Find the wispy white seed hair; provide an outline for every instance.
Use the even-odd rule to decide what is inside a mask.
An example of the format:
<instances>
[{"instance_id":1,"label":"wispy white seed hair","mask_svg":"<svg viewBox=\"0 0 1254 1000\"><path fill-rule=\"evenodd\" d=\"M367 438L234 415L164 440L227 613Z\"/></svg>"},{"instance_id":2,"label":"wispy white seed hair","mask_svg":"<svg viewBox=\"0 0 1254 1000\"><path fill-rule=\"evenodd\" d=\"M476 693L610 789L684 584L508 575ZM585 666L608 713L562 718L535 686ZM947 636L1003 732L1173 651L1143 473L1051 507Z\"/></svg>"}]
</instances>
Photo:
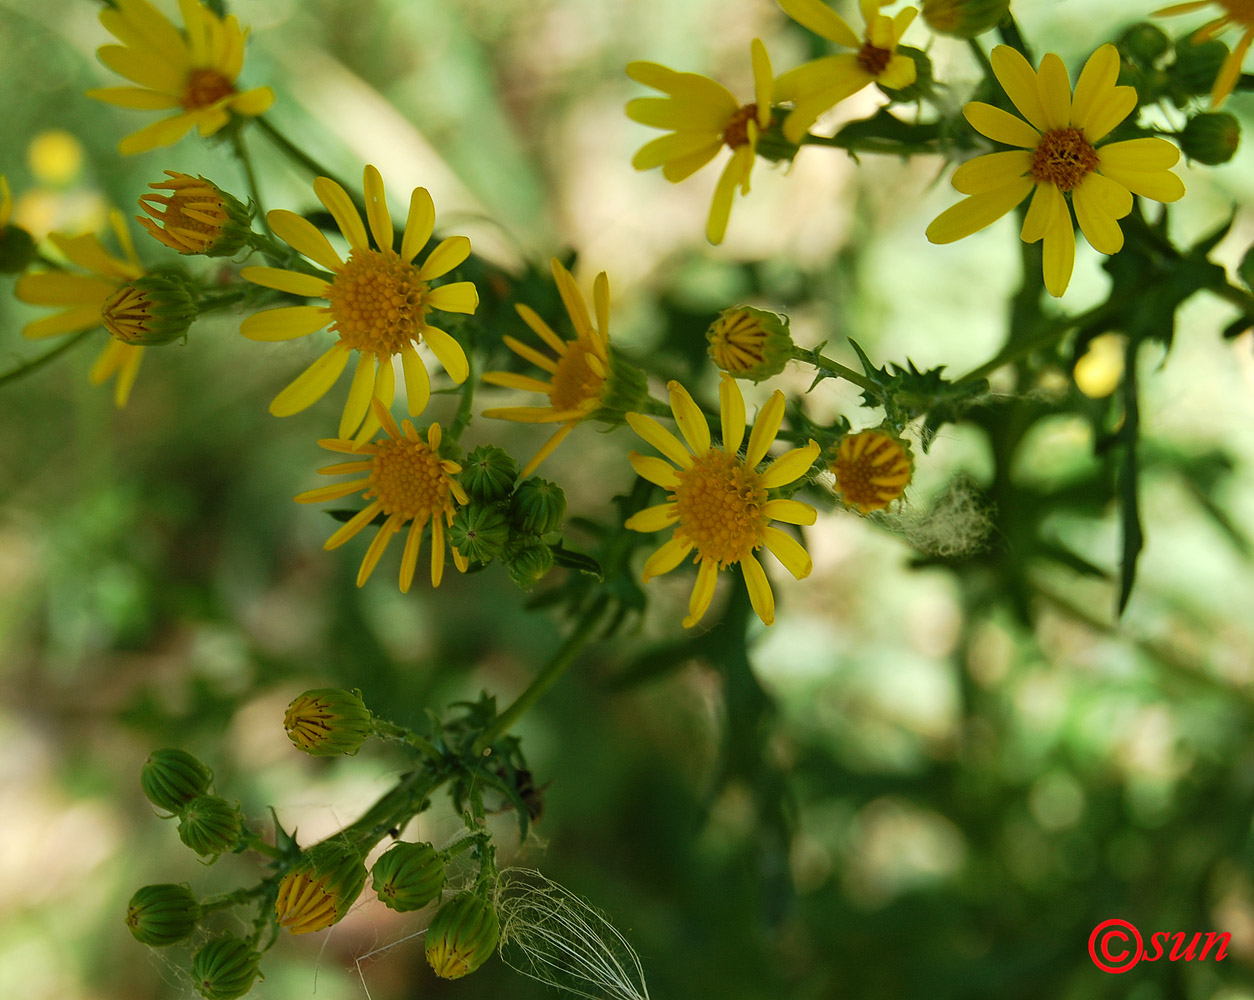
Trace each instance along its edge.
<instances>
[{"instance_id":1,"label":"wispy white seed hair","mask_svg":"<svg viewBox=\"0 0 1254 1000\"><path fill-rule=\"evenodd\" d=\"M596 908L535 870L513 868L502 871L497 887L496 905L501 929L499 950L502 960L517 972L560 990L594 1000L650 1000L639 957L621 933Z\"/></svg>"}]
</instances>

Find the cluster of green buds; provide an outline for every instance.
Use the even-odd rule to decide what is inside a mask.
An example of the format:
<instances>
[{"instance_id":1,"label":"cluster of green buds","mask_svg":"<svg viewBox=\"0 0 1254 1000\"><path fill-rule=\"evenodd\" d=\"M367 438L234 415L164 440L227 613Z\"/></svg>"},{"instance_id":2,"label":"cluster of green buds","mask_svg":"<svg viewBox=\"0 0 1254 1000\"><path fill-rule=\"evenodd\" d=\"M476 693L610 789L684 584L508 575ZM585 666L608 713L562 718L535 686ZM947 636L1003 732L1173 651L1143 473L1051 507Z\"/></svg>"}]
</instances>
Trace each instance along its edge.
<instances>
[{"instance_id":1,"label":"cluster of green buds","mask_svg":"<svg viewBox=\"0 0 1254 1000\"><path fill-rule=\"evenodd\" d=\"M313 756L334 756L355 754L361 746L374 732L374 717L362 700L359 691L327 688L309 690L296 697L287 707L284 718L284 726L290 740L298 749Z\"/></svg>"},{"instance_id":2,"label":"cluster of green buds","mask_svg":"<svg viewBox=\"0 0 1254 1000\"><path fill-rule=\"evenodd\" d=\"M518 466L506 452L496 446L486 445L473 449L463 464L461 482L471 502L456 511L449 533L451 544L474 564L485 565L497 559L506 563L513 583L527 590L545 576L553 566L553 553L544 538L561 529L566 513L566 500L563 490L554 483L534 476L518 483Z\"/></svg>"},{"instance_id":3,"label":"cluster of green buds","mask_svg":"<svg viewBox=\"0 0 1254 1000\"><path fill-rule=\"evenodd\" d=\"M1177 108L1186 108L1198 98L1210 93L1228 55L1229 49L1221 40L1212 38L1194 42L1194 32L1187 33L1173 41L1156 25L1149 22L1139 22L1126 28L1115 43L1123 59L1118 83L1136 88L1139 104L1150 104L1169 99Z\"/></svg>"},{"instance_id":4,"label":"cluster of green buds","mask_svg":"<svg viewBox=\"0 0 1254 1000\"><path fill-rule=\"evenodd\" d=\"M787 317L753 306L737 306L721 311L719 318L707 329L708 355L718 368L734 377L759 382L779 374L796 355Z\"/></svg>"},{"instance_id":5,"label":"cluster of green buds","mask_svg":"<svg viewBox=\"0 0 1254 1000\"><path fill-rule=\"evenodd\" d=\"M237 807L218 796L210 793L213 777L212 772L194 756L178 748L165 748L151 752L141 771L141 788L151 803L168 813L167 818L178 818L178 834L184 844L201 856L212 857L237 850L243 837L243 819Z\"/></svg>"}]
</instances>

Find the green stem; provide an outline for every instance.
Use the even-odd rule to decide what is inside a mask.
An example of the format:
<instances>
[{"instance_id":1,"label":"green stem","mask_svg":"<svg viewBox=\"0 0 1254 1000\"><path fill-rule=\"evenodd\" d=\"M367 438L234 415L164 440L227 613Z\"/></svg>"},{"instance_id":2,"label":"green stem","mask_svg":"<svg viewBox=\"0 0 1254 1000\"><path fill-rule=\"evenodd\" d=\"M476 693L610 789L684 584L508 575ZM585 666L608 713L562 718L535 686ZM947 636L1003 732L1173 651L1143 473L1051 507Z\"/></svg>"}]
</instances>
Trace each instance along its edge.
<instances>
[{"instance_id":1,"label":"green stem","mask_svg":"<svg viewBox=\"0 0 1254 1000\"><path fill-rule=\"evenodd\" d=\"M447 430L447 437L454 443L458 442L462 434L468 426L472 418L472 408L475 386L477 381L473 353L469 351L466 354L468 366L468 374L461 388L461 396L457 410L454 417Z\"/></svg>"},{"instance_id":2,"label":"green stem","mask_svg":"<svg viewBox=\"0 0 1254 1000\"><path fill-rule=\"evenodd\" d=\"M267 888L266 882L263 881L254 886L246 888L242 888L226 894L210 897L200 902L202 914L207 914L231 907L240 903L247 902L250 898L262 894Z\"/></svg>"},{"instance_id":3,"label":"green stem","mask_svg":"<svg viewBox=\"0 0 1254 1000\"><path fill-rule=\"evenodd\" d=\"M1003 42L1017 50L1027 58L1030 62L1034 62L1026 42L1023 37L1013 16L1009 12L997 27L998 32Z\"/></svg>"},{"instance_id":4,"label":"green stem","mask_svg":"<svg viewBox=\"0 0 1254 1000\"><path fill-rule=\"evenodd\" d=\"M375 735L381 738L402 742L435 761L443 761L443 755L435 745L407 729L396 724L375 717L372 723Z\"/></svg>"},{"instance_id":5,"label":"green stem","mask_svg":"<svg viewBox=\"0 0 1254 1000\"><path fill-rule=\"evenodd\" d=\"M994 74L990 59L976 39L973 38L969 40L969 46L981 67L985 75L986 79L994 79Z\"/></svg>"},{"instance_id":6,"label":"green stem","mask_svg":"<svg viewBox=\"0 0 1254 1000\"><path fill-rule=\"evenodd\" d=\"M349 190L343 182L316 160L311 157L280 132L275 127L265 116L260 116L254 119L257 125L271 140L279 149L295 162L317 176L324 176L339 183L345 190Z\"/></svg>"},{"instance_id":7,"label":"green stem","mask_svg":"<svg viewBox=\"0 0 1254 1000\"><path fill-rule=\"evenodd\" d=\"M204 295L197 302L198 315L200 315L236 304L253 291L252 287L242 287L215 295Z\"/></svg>"},{"instance_id":8,"label":"green stem","mask_svg":"<svg viewBox=\"0 0 1254 1000\"><path fill-rule=\"evenodd\" d=\"M526 713L561 676L574 661L590 639L597 626L607 602L607 598L603 597L596 601L585 611L576 628L527 688L487 727L475 742L474 749L476 753L482 753L508 732L518 719Z\"/></svg>"},{"instance_id":9,"label":"green stem","mask_svg":"<svg viewBox=\"0 0 1254 1000\"><path fill-rule=\"evenodd\" d=\"M265 856L275 859L281 859L287 856L283 850L267 842L262 835L246 830L244 838L247 844L247 848Z\"/></svg>"},{"instance_id":10,"label":"green stem","mask_svg":"<svg viewBox=\"0 0 1254 1000\"><path fill-rule=\"evenodd\" d=\"M849 137L840 135L828 136L819 136L808 134L801 141L800 146L820 146L844 149L851 153L869 153L904 156L917 153L934 153L940 151L940 139L928 139L914 143L907 143L892 139L870 136Z\"/></svg>"},{"instance_id":11,"label":"green stem","mask_svg":"<svg viewBox=\"0 0 1254 1000\"><path fill-rule=\"evenodd\" d=\"M1210 291L1240 308L1248 315L1254 317L1254 295L1230 284L1226 284L1216 287L1207 287Z\"/></svg>"},{"instance_id":12,"label":"green stem","mask_svg":"<svg viewBox=\"0 0 1254 1000\"><path fill-rule=\"evenodd\" d=\"M233 151L243 169L250 194L256 208L256 213L264 225L266 215L251 157L244 143L242 129L236 127L232 132L231 139Z\"/></svg>"},{"instance_id":13,"label":"green stem","mask_svg":"<svg viewBox=\"0 0 1254 1000\"><path fill-rule=\"evenodd\" d=\"M345 839L364 852L370 849L390 830L400 828L421 811L430 794L446 780L446 774L428 768L406 774L396 786L382 797L356 821L343 829L336 837Z\"/></svg>"},{"instance_id":14,"label":"green stem","mask_svg":"<svg viewBox=\"0 0 1254 1000\"><path fill-rule=\"evenodd\" d=\"M93 328L80 332L69 338L51 350L39 356L16 367L0 376L0 386L19 379L39 369L83 340L89 335L95 332L97 328Z\"/></svg>"},{"instance_id":15,"label":"green stem","mask_svg":"<svg viewBox=\"0 0 1254 1000\"><path fill-rule=\"evenodd\" d=\"M800 352L795 357L833 376L844 379L873 394L878 397L882 395L882 389L864 375L840 363L834 361L816 352Z\"/></svg>"}]
</instances>

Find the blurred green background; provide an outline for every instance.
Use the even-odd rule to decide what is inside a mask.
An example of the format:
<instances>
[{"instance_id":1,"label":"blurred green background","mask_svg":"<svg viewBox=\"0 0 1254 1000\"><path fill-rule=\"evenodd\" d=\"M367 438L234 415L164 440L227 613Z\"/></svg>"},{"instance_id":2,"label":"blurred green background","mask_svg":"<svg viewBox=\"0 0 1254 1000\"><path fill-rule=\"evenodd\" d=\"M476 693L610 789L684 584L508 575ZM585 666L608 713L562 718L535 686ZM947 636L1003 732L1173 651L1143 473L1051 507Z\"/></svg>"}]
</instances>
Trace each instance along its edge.
<instances>
[{"instance_id":1,"label":"blurred green background","mask_svg":"<svg viewBox=\"0 0 1254 1000\"><path fill-rule=\"evenodd\" d=\"M993 382L1000 395L922 452L905 511L880 525L830 508L805 535L816 569L802 584L772 573L780 608L776 626L753 631L746 660L731 641L675 648L690 575L654 581L648 615L590 651L519 727L538 783L550 782L535 842L512 848L510 816L498 817L505 862L537 868L606 911L640 953L653 997L779 998L1253 998L1254 944L1254 594L1249 526L1254 519L1254 357L1250 336L1221 341L1232 308L1200 296L1185 308L1168 363L1142 353L1143 515L1148 540L1137 589L1120 624L1112 626L1119 534L1109 489L1111 455L1094 456L1095 432L1114 404L1080 395L1070 378L1071 346ZM399 595L389 563L361 591L353 585L361 546L323 553L329 518L290 499L313 484L339 393L294 419L269 418L265 403L321 350L313 340L261 345L238 337L238 315L199 322L187 345L150 351L126 411L85 377L104 336L0 394L0 995L25 1000L190 997L186 951L154 953L133 943L122 921L126 900L144 882L187 881L202 895L253 880L245 857L201 867L139 794L138 767L154 746L185 746L215 768L218 789L260 821L268 805L306 843L355 818L405 765L383 748L331 763L302 758L281 731L282 708L306 686L360 686L368 703L401 724L486 688L504 701L520 691L563 634L557 614L532 610L499 568ZM654 134L625 119L626 61L645 58L716 76L747 95L749 39L763 37L779 72L805 58L810 41L767 0L240 0L230 6L253 30L244 80L279 92L272 120L313 155L353 182L374 162L398 205L413 185L432 190L441 230L471 234L477 252L513 274L573 248L581 287L609 271L616 343L709 396L716 382L700 335L718 309L742 300L790 310L797 340L852 364L851 335L875 358L966 371L995 354L1020 265L1012 220L949 248L931 247L922 229L953 198L938 158L901 161L809 148L787 172L761 165L720 249L701 239L715 167L678 186L630 169L630 154ZM18 196L17 221L37 232L93 229L107 204L127 210L164 168L203 174L243 197L243 178L226 150L193 140L123 162L114 146L150 118L87 101L82 90L118 82L93 57L108 39L87 0L0 1L1 168ZM417 920L385 911L370 895L331 933L280 940L254 997L547 996L497 962L452 985L426 970ZM1216 258L1232 267L1254 236L1251 143L1225 168L1180 168L1190 194L1172 214L1178 243L1192 242L1244 203ZM632 435L580 427L545 466L580 515L612 519L611 493L629 490ZM1150 931L1228 931L1226 961L1144 965L1121 977L1098 972L1086 954L1089 930L1114 916ZM1154 4L1014 2L1025 36L1074 65ZM310 183L251 132L266 207L313 208ZM812 419L878 423L851 387L826 381L807 399ZM37 313L14 302L0 281L0 368L39 352L18 333ZM962 45L937 39L930 53L957 106L978 74ZM1103 297L1100 257L1082 245L1065 307L1078 311ZM524 458L544 439L535 429L476 420L463 442L497 441ZM440 804L411 832L440 841L460 823ZM803 393L808 375L795 370L747 393L752 407L776 386ZM934 504L964 474L972 517ZM945 554L973 525L990 528L979 552ZM83 160L70 162L49 129L73 134ZM875 107L869 90L836 112L853 118ZM139 250L153 264L174 257L147 239ZM1241 93L1229 105L1248 125L1254 103ZM447 420L453 400L437 395L427 416ZM514 396L484 389L476 409Z\"/></svg>"}]
</instances>

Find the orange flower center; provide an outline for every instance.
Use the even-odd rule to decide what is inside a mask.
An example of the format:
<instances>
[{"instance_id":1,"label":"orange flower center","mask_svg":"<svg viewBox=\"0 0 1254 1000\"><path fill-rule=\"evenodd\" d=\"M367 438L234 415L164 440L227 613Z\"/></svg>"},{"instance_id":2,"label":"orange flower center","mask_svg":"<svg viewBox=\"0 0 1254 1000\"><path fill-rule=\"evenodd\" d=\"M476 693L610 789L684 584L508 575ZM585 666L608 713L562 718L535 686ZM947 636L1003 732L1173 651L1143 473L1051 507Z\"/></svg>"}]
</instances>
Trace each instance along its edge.
<instances>
[{"instance_id":1,"label":"orange flower center","mask_svg":"<svg viewBox=\"0 0 1254 1000\"><path fill-rule=\"evenodd\" d=\"M418 269L402 260L393 250L381 251L357 248L352 250L345 265L335 276L328 297L334 322L331 327L345 345L358 351L374 353L382 358L397 354L419 336L427 310L424 300L428 285L418 277Z\"/></svg>"},{"instance_id":2,"label":"orange flower center","mask_svg":"<svg viewBox=\"0 0 1254 1000\"><path fill-rule=\"evenodd\" d=\"M837 489L845 503L865 513L881 509L902 495L911 478L912 467L910 459L901 443L880 431L864 431L843 437L831 466L837 482Z\"/></svg>"},{"instance_id":3,"label":"orange flower center","mask_svg":"<svg viewBox=\"0 0 1254 1000\"><path fill-rule=\"evenodd\" d=\"M765 364L765 350L768 334L760 322L747 312L726 312L708 333L712 358L719 368L730 373L745 372Z\"/></svg>"},{"instance_id":4,"label":"orange flower center","mask_svg":"<svg viewBox=\"0 0 1254 1000\"><path fill-rule=\"evenodd\" d=\"M208 107L235 93L235 89L231 80L215 69L201 68L193 70L189 73L181 100L182 107L190 112Z\"/></svg>"},{"instance_id":5,"label":"orange flower center","mask_svg":"<svg viewBox=\"0 0 1254 1000\"><path fill-rule=\"evenodd\" d=\"M1065 192L1072 191L1098 164L1098 156L1093 146L1088 143L1079 129L1068 127L1046 131L1035 149L1030 170L1032 176L1039 183L1052 183Z\"/></svg>"},{"instance_id":6,"label":"orange flower center","mask_svg":"<svg viewBox=\"0 0 1254 1000\"><path fill-rule=\"evenodd\" d=\"M450 508L450 489L448 477L437 454L424 442L402 438L386 440L378 444L369 477L370 485L364 495L368 500L377 497L385 514L399 513L407 520L415 520L424 523L433 516Z\"/></svg>"},{"instance_id":7,"label":"orange flower center","mask_svg":"<svg viewBox=\"0 0 1254 1000\"><path fill-rule=\"evenodd\" d=\"M306 872L288 874L281 882L276 901L276 913L279 925L288 929L294 934L300 934L318 931L335 923L337 918L334 898L325 890L326 876L315 880Z\"/></svg>"},{"instance_id":8,"label":"orange flower center","mask_svg":"<svg viewBox=\"0 0 1254 1000\"><path fill-rule=\"evenodd\" d=\"M738 457L727 455L722 449L711 449L695 459L692 468L678 470L679 484L673 489L679 518L675 537L691 541L703 559L715 560L721 568L741 560L761 544L766 520L760 511L768 496L756 472L747 468Z\"/></svg>"},{"instance_id":9,"label":"orange flower center","mask_svg":"<svg viewBox=\"0 0 1254 1000\"><path fill-rule=\"evenodd\" d=\"M868 41L863 44L856 57L858 65L872 76L877 77L884 72L892 58L893 50L876 47Z\"/></svg>"},{"instance_id":10,"label":"orange flower center","mask_svg":"<svg viewBox=\"0 0 1254 1000\"><path fill-rule=\"evenodd\" d=\"M166 171L172 175L169 181L149 184L153 189L171 191L169 195L147 194L139 199L141 207L161 225L156 228L146 220L140 220L150 232L168 246L183 253L202 253L221 237L223 224L227 222L228 217L218 190L208 183L187 175Z\"/></svg>"},{"instance_id":11,"label":"orange flower center","mask_svg":"<svg viewBox=\"0 0 1254 1000\"><path fill-rule=\"evenodd\" d=\"M150 330L149 323L153 304L147 293L128 284L118 289L103 303L101 310L101 322L113 337L126 343L141 342Z\"/></svg>"},{"instance_id":12,"label":"orange flower center","mask_svg":"<svg viewBox=\"0 0 1254 1000\"><path fill-rule=\"evenodd\" d=\"M591 409L591 403L599 403L605 380L592 369L587 360L590 349L577 341L568 342L566 352L557 362L557 370L551 378L550 400L553 407L558 410Z\"/></svg>"},{"instance_id":13,"label":"orange flower center","mask_svg":"<svg viewBox=\"0 0 1254 1000\"><path fill-rule=\"evenodd\" d=\"M741 107L732 117L725 128L723 134L724 141L728 147L734 150L750 142L749 131L749 125L751 121L756 122L758 110L756 103L751 103Z\"/></svg>"}]
</instances>

